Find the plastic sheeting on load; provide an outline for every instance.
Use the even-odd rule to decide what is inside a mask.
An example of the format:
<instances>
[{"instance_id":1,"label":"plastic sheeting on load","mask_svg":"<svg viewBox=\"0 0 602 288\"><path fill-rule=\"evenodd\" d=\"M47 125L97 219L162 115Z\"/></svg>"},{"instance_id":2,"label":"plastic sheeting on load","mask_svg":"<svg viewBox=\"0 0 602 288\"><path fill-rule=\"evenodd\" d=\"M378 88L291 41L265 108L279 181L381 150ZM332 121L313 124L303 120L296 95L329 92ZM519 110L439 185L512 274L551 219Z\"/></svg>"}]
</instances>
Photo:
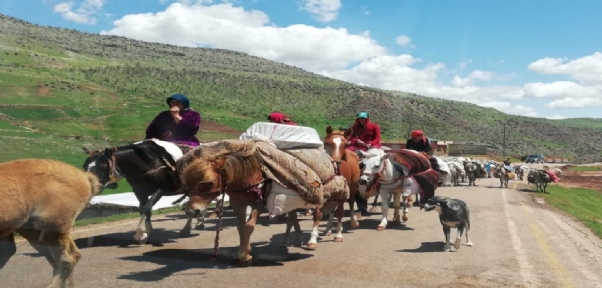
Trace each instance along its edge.
<instances>
[{"instance_id":1,"label":"plastic sheeting on load","mask_svg":"<svg viewBox=\"0 0 602 288\"><path fill-rule=\"evenodd\" d=\"M241 140L268 140L276 145L277 149L308 148L314 148L323 149L323 142L316 130L310 127L289 125L264 122L257 122L247 129L239 138Z\"/></svg>"}]
</instances>

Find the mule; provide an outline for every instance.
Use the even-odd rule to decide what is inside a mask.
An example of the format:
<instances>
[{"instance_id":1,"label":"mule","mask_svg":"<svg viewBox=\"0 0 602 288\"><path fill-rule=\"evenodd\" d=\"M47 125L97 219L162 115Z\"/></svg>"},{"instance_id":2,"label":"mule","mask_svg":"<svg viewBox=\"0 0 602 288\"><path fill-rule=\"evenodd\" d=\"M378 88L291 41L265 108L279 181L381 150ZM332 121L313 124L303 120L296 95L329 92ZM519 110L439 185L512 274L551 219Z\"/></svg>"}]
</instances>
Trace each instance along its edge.
<instances>
[{"instance_id":1,"label":"mule","mask_svg":"<svg viewBox=\"0 0 602 288\"><path fill-rule=\"evenodd\" d=\"M242 266L249 266L252 261L250 239L259 215L266 204L270 213L270 220L277 216L288 213L287 232L290 225L294 225L297 239L301 234L294 209L319 207L320 213L314 213L314 225L307 248L316 249L317 245L319 217L323 213L329 213L349 199L349 188L344 178L335 174L335 168L331 167L333 176L320 183L314 182L307 183L308 178L285 179L273 176L280 175L271 170L276 165L283 165L280 172L294 176L309 173L313 170L297 157L290 158L287 153L279 150L269 142L258 140L222 140L211 146L199 146L177 161L177 170L182 180L183 190L189 198L184 212L190 217L196 217L206 209L210 199L221 194L227 194L238 221L237 227L240 238L238 262ZM333 187L338 189L331 193L329 198L310 199L301 197L301 189L293 183L315 187ZM329 159L328 163L315 163L322 166L333 165ZM291 188L286 188L276 181L282 181ZM279 162L284 156L289 162ZM279 202L279 207L271 206L274 202ZM303 173L294 175L296 170ZM285 244L289 235L285 234ZM323 152L325 157L331 158Z\"/></svg>"},{"instance_id":2,"label":"mule","mask_svg":"<svg viewBox=\"0 0 602 288\"><path fill-rule=\"evenodd\" d=\"M382 199L388 199L393 193L394 213L393 223L397 225L401 223L399 212L400 206L400 195L403 200L403 221L408 222L408 198L412 195L422 194L419 201L421 206L434 195L434 193L438 186L438 178L439 168L437 160L433 158L428 158L424 155L413 150L401 149L403 150L391 150L387 153L381 156L361 151L361 157L360 168L362 172L359 183L368 187L367 191L373 191L380 188L380 195ZM381 223L378 225L377 230L382 231L386 229L388 223L387 219L389 206L384 203L381 207L382 215Z\"/></svg>"},{"instance_id":3,"label":"mule","mask_svg":"<svg viewBox=\"0 0 602 288\"><path fill-rule=\"evenodd\" d=\"M465 169L468 180L468 186L476 186L477 172L478 167L477 164L471 161L468 161L464 163L464 169Z\"/></svg>"},{"instance_id":4,"label":"mule","mask_svg":"<svg viewBox=\"0 0 602 288\"><path fill-rule=\"evenodd\" d=\"M350 225L352 229L357 229L359 226L354 208L355 200L355 196L358 190L359 184L359 180L361 172L359 168L359 158L356 153L346 149L348 144L348 140L345 136L345 132L341 131L335 131L331 126L327 126L326 131L326 135L323 142L326 152L332 157L333 161L337 164L340 174L344 176L349 186L349 198L348 203L350 211ZM337 209L336 213L340 226L344 211L344 204L342 203ZM333 216L331 212L329 215L329 221L327 225L327 232L326 236L330 236L330 229L332 226ZM337 234L339 230L337 226ZM342 239L342 235L341 233L340 239Z\"/></svg>"},{"instance_id":5,"label":"mule","mask_svg":"<svg viewBox=\"0 0 602 288\"><path fill-rule=\"evenodd\" d=\"M0 246L0 270L4 267L9 260L16 252L14 232L18 233L30 243L39 253L43 255L53 268L53 277L49 287L73 287L73 270L81 258L81 253L74 242L71 235L73 224L78 216L85 208L92 197L100 193L100 185L96 176L91 173L86 173L71 165L59 161L46 159L21 159L0 164Z\"/></svg>"},{"instance_id":6,"label":"mule","mask_svg":"<svg viewBox=\"0 0 602 288\"><path fill-rule=\"evenodd\" d=\"M92 151L84 147L84 152L88 155L83 164L83 169L96 175L102 184L102 188L116 189L119 181L124 178L131 185L133 192L139 203L140 220L135 233L134 238L138 244L146 244L152 232L152 226L151 222L152 208L163 196L167 196L183 194L180 190L180 182L175 171L176 160L183 156L182 150L173 143L157 140L146 140L121 146L113 147ZM188 219L180 234L184 237L189 236L191 232L192 219ZM198 215L196 229L204 229L204 215Z\"/></svg>"},{"instance_id":7,"label":"mule","mask_svg":"<svg viewBox=\"0 0 602 288\"><path fill-rule=\"evenodd\" d=\"M495 168L495 177L500 179L500 188L506 187L504 188L508 188L508 183L510 179L514 179L515 175L514 173L504 167L504 164L497 164Z\"/></svg>"}]
</instances>

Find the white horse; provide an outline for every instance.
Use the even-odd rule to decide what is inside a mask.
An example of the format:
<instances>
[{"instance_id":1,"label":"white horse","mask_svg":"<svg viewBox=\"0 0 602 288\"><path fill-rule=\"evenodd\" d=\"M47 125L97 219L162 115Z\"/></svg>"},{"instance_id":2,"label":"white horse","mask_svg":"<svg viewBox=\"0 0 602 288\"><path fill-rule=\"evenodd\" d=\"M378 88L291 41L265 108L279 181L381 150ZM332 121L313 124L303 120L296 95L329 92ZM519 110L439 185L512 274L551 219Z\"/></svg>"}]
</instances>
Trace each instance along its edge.
<instances>
[{"instance_id":1,"label":"white horse","mask_svg":"<svg viewBox=\"0 0 602 288\"><path fill-rule=\"evenodd\" d=\"M413 178L407 178L403 175L409 175L409 169L402 165L394 165L390 159L392 154L388 153L379 155L361 151L360 154L362 159L361 163L362 171L360 178L360 186L363 185L375 190L376 185L380 184L380 193L381 199L389 199L392 194L395 212L393 222L397 224L401 223L399 212L400 208L400 197L403 192L404 203L407 202L407 197L414 195L419 193L419 187ZM384 204L381 206L382 216L381 222L377 228L378 232L386 229L387 225L387 218L389 206ZM404 221L407 221L407 215L408 211L407 206L404 205ZM378 179L375 181L375 175L378 175ZM364 191L362 188L360 191Z\"/></svg>"}]
</instances>

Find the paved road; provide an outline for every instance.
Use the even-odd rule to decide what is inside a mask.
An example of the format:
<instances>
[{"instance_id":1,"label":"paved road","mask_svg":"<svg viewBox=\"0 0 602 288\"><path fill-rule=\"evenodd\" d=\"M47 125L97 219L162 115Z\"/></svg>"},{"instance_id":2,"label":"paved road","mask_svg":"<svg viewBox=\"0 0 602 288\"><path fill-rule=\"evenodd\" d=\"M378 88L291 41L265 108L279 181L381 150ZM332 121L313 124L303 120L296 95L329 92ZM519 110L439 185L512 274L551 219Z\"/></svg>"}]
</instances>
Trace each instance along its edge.
<instances>
[{"instance_id":1,"label":"paved road","mask_svg":"<svg viewBox=\"0 0 602 288\"><path fill-rule=\"evenodd\" d=\"M139 246L131 244L135 221L131 220L93 227L83 227L74 234L84 256L76 268L75 279L77 287L191 287L195 286L222 287L312 287L331 285L338 287L595 287L602 287L602 242L580 224L556 213L532 200L526 193L510 189L501 189L496 179L479 179L477 187L443 187L438 190L438 194L464 199L471 210L473 247L464 246L457 252L441 252L444 237L435 212L426 212L412 207L407 226L392 227L382 232L375 231L379 216L375 215L360 220L361 229L348 231L342 243L334 243L332 237L324 237L315 252L293 247L284 250L267 244L282 239L284 224L258 226L253 236L256 258L255 266L247 268L235 268L224 256L212 263L207 260L212 253L215 220L210 220L205 231L195 232L192 238L178 239L177 232L185 222L178 213L155 219L154 224L157 231L151 245ZM1 287L45 287L51 276L50 266L25 243L19 243L17 254L0 273ZM221 253L228 256L239 242L230 214L228 214L221 237ZM311 223L303 216L302 227L308 240ZM271 259L278 256L287 257L284 261L276 262ZM510 186L515 186L518 181L513 181Z\"/></svg>"}]
</instances>

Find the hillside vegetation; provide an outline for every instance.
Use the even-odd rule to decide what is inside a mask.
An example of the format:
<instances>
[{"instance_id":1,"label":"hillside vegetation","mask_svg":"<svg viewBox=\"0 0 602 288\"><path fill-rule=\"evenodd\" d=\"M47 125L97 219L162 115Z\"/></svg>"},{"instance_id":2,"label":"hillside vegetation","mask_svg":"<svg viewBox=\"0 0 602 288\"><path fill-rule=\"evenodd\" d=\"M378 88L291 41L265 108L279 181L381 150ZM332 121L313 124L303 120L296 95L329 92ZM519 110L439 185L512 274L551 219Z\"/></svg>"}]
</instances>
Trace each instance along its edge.
<instances>
[{"instance_id":1,"label":"hillside vegetation","mask_svg":"<svg viewBox=\"0 0 602 288\"><path fill-rule=\"evenodd\" d=\"M203 115L203 125L199 137L204 141L236 137L254 122L263 121L270 111L279 110L289 114L298 124L314 127L322 134L328 123L338 127L351 125L355 113L361 110L369 111L374 121L381 125L385 139L404 139L410 127L424 129L429 136L442 140L477 142L502 147L503 124L507 125L507 151L515 155L539 152L549 155L565 156L573 160L602 160L602 121L591 119L549 120L508 115L495 110L466 103L429 98L411 94L368 88L328 78L287 65L233 51L203 48L189 48L137 41L121 37L96 35L67 29L39 26L0 14L0 161L29 157L56 158L80 167L85 156L81 147L99 148L109 145L117 145L142 139L146 126L157 113L166 109L165 98L174 92L184 93L190 97L193 108Z\"/></svg>"}]
</instances>

